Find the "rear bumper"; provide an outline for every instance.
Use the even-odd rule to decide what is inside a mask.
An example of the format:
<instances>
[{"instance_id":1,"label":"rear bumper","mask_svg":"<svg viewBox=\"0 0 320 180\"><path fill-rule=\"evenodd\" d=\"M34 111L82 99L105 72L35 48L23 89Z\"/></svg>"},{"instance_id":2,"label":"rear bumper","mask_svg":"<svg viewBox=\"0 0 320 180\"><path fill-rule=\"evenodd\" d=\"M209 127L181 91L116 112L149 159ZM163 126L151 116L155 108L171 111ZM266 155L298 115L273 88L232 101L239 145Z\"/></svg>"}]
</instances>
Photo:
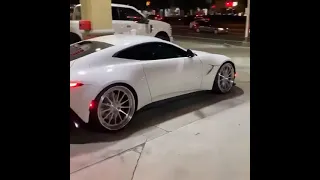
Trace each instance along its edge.
<instances>
[{"instance_id":1,"label":"rear bumper","mask_svg":"<svg viewBox=\"0 0 320 180\"><path fill-rule=\"evenodd\" d=\"M70 108L70 128L73 127L77 126L77 128L81 126L83 126L84 123L78 115Z\"/></svg>"},{"instance_id":2,"label":"rear bumper","mask_svg":"<svg viewBox=\"0 0 320 180\"><path fill-rule=\"evenodd\" d=\"M70 89L70 108L83 122L87 123L89 122L90 108L90 104L96 97L100 89L96 86L92 85L83 85L83 86L72 89Z\"/></svg>"}]
</instances>

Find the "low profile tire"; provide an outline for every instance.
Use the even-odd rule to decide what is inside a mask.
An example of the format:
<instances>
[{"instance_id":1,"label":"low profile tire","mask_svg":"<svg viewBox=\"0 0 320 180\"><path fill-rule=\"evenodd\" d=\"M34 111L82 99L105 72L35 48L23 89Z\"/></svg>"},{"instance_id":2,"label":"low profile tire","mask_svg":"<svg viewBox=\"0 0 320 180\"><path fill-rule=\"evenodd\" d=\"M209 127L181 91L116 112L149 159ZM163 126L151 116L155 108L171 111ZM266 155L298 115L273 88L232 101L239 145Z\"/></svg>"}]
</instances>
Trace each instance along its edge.
<instances>
[{"instance_id":1,"label":"low profile tire","mask_svg":"<svg viewBox=\"0 0 320 180\"><path fill-rule=\"evenodd\" d=\"M165 33L159 32L161 33L158 33L155 37L159 38L166 41L170 41L170 40L169 36Z\"/></svg>"},{"instance_id":2,"label":"low profile tire","mask_svg":"<svg viewBox=\"0 0 320 180\"><path fill-rule=\"evenodd\" d=\"M135 97L132 91L127 87L123 85L111 85L105 89L99 94L95 100L96 104L95 108L91 110L90 114L90 118L89 122L92 128L96 130L103 131L116 131L120 130L126 126L131 120L135 112L136 108L136 102Z\"/></svg>"},{"instance_id":3,"label":"low profile tire","mask_svg":"<svg viewBox=\"0 0 320 180\"><path fill-rule=\"evenodd\" d=\"M234 85L235 75L235 71L234 66L229 62L227 62L223 64L218 71L216 76L214 82L212 90L213 92L223 94L230 92L230 91Z\"/></svg>"}]
</instances>

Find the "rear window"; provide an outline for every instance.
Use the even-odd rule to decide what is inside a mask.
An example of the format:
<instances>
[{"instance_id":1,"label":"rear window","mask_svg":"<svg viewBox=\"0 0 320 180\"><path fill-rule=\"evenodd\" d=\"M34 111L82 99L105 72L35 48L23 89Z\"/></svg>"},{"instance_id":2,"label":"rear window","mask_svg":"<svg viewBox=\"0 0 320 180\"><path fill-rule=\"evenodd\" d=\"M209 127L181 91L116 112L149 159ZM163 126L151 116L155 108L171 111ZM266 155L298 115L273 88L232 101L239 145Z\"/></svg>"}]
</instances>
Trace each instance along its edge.
<instances>
[{"instance_id":1,"label":"rear window","mask_svg":"<svg viewBox=\"0 0 320 180\"><path fill-rule=\"evenodd\" d=\"M70 61L72 61L85 56L99 51L107 48L113 46L113 45L107 43L95 41L83 41L78 43L70 45Z\"/></svg>"}]
</instances>

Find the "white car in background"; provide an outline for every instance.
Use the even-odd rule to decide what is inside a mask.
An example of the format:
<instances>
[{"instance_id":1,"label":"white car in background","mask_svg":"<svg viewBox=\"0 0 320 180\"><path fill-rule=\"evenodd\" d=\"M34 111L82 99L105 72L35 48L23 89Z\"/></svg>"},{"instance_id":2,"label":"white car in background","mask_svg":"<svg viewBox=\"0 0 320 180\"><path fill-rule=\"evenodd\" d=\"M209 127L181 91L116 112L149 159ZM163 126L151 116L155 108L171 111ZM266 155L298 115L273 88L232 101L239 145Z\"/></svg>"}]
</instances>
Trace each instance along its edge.
<instances>
[{"instance_id":1,"label":"white car in background","mask_svg":"<svg viewBox=\"0 0 320 180\"><path fill-rule=\"evenodd\" d=\"M148 18L135 8L127 5L117 4L111 3L112 13L112 27L116 35L117 34L126 34L141 35L157 37L164 40L169 41L173 41L172 34L172 29L170 24L160 21L146 19ZM70 23L70 44L83 40L84 38L82 35L84 31L82 24L86 21L81 20L81 6L80 4L73 7L73 12ZM88 30L89 32L88 36L96 36L92 30L90 26Z\"/></svg>"},{"instance_id":2,"label":"white car in background","mask_svg":"<svg viewBox=\"0 0 320 180\"><path fill-rule=\"evenodd\" d=\"M102 36L83 41L70 45L70 108L84 123L89 123L101 129L113 131L121 129L129 123L136 111L149 104L158 101L193 92L204 90L211 90L217 93L228 93L235 84L234 82L236 74L234 63L227 56L196 51L187 50L170 42L152 37L144 36L120 35L116 35Z\"/></svg>"}]
</instances>

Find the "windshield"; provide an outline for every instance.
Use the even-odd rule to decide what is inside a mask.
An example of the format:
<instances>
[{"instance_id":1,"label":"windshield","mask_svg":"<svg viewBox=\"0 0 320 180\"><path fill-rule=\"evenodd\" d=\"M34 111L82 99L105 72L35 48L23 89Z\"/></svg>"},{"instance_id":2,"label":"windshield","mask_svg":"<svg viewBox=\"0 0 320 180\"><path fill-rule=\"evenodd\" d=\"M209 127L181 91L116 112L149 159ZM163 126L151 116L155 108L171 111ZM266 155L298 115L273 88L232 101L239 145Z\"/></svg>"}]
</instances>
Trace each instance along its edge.
<instances>
[{"instance_id":1,"label":"windshield","mask_svg":"<svg viewBox=\"0 0 320 180\"><path fill-rule=\"evenodd\" d=\"M91 54L107 48L110 47L114 46L112 45L107 43L95 41L83 41L81 42L80 42L70 45L70 61L76 60L77 59Z\"/></svg>"}]
</instances>

